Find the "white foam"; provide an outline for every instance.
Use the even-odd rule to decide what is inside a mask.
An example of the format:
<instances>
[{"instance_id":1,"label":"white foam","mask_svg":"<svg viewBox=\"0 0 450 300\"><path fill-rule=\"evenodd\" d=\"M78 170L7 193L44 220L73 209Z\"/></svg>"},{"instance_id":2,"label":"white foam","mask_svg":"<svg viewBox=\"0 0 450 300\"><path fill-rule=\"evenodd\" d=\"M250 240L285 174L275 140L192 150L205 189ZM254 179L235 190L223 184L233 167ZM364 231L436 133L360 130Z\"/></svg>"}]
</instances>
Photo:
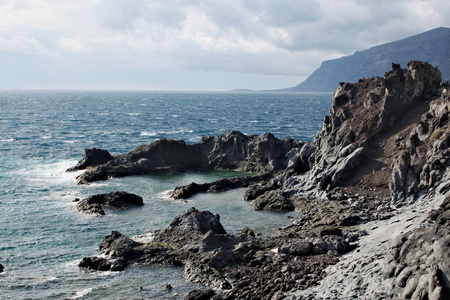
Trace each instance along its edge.
<instances>
[{"instance_id":1,"label":"white foam","mask_svg":"<svg viewBox=\"0 0 450 300\"><path fill-rule=\"evenodd\" d=\"M152 233L146 233L136 236L130 238L136 242L141 243L148 243L154 240L154 234Z\"/></svg>"},{"instance_id":2,"label":"white foam","mask_svg":"<svg viewBox=\"0 0 450 300\"><path fill-rule=\"evenodd\" d=\"M89 288L79 291L75 292L75 295L69 297L66 299L78 299L82 298L90 293L91 293L92 289L93 288Z\"/></svg>"},{"instance_id":3,"label":"white foam","mask_svg":"<svg viewBox=\"0 0 450 300\"><path fill-rule=\"evenodd\" d=\"M156 132L141 132L140 135L143 136L149 136L153 137L158 135L158 133Z\"/></svg>"}]
</instances>

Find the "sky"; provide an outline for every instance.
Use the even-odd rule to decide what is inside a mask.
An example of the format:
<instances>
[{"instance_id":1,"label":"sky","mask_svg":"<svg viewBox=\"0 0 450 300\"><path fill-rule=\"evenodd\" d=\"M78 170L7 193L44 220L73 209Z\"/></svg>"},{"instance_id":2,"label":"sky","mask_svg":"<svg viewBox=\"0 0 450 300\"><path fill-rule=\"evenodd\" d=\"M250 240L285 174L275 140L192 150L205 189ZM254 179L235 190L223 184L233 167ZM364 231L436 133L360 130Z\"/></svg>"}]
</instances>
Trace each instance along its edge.
<instances>
[{"instance_id":1,"label":"sky","mask_svg":"<svg viewBox=\"0 0 450 300\"><path fill-rule=\"evenodd\" d=\"M450 1L445 0L264 0L36 0L0 0L0 89L18 89L191 90L272 89L295 86L304 80L325 60L337 58L381 44L401 39L439 27L450 27Z\"/></svg>"}]
</instances>

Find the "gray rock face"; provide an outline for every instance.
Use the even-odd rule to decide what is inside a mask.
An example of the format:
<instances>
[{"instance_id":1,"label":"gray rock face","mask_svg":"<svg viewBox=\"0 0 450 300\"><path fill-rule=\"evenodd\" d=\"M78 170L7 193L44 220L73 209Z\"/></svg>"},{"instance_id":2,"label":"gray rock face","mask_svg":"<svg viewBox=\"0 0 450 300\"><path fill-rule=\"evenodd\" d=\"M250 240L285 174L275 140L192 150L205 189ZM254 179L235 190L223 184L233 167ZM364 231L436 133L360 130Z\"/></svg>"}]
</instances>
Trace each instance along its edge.
<instances>
[{"instance_id":1,"label":"gray rock face","mask_svg":"<svg viewBox=\"0 0 450 300\"><path fill-rule=\"evenodd\" d=\"M181 172L187 169L202 170L233 170L246 172L263 173L284 170L290 161L286 154L293 149L301 147L303 143L287 138L281 141L268 133L263 136L247 136L234 130L215 138L211 136L202 138L199 144L188 145L183 141L161 139L149 145L143 145L127 154L117 156L105 163L88 170L77 178L78 183L82 184L114 177L120 177L139 174ZM80 167L85 165L80 161Z\"/></svg>"},{"instance_id":2,"label":"gray rock face","mask_svg":"<svg viewBox=\"0 0 450 300\"><path fill-rule=\"evenodd\" d=\"M88 214L105 215L103 208L106 207L117 209L124 209L136 206L140 206L144 205L143 200L140 196L122 191L118 191L105 194L99 194L91 196L82 200L76 199L77 203L76 208L81 212Z\"/></svg>"},{"instance_id":3,"label":"gray rock face","mask_svg":"<svg viewBox=\"0 0 450 300\"><path fill-rule=\"evenodd\" d=\"M392 246L392 257L384 272L384 278L394 278L394 284L392 294L392 298L411 299L450 299L450 293L450 204L450 197L446 197L439 210L437 218L433 227L426 229L418 229L396 237Z\"/></svg>"},{"instance_id":4,"label":"gray rock face","mask_svg":"<svg viewBox=\"0 0 450 300\"><path fill-rule=\"evenodd\" d=\"M297 160L292 160L292 166L299 162L305 168L303 173L292 174L287 171L281 181L283 185L275 187L289 194L304 197L330 198L336 188L349 186L349 193L366 193L366 196L383 198L391 195L394 203L398 203L424 189L439 182L442 173L448 165L448 98L448 91L440 89L441 75L438 69L426 63L410 61L407 69L401 69L399 65L393 64L392 71L386 73L385 78L377 77L363 79L356 83L342 83L334 93L330 115L325 117L322 130L317 134L312 144L304 144L295 156ZM437 141L435 146L430 142L433 138ZM268 184L260 184L260 190Z\"/></svg>"}]
</instances>

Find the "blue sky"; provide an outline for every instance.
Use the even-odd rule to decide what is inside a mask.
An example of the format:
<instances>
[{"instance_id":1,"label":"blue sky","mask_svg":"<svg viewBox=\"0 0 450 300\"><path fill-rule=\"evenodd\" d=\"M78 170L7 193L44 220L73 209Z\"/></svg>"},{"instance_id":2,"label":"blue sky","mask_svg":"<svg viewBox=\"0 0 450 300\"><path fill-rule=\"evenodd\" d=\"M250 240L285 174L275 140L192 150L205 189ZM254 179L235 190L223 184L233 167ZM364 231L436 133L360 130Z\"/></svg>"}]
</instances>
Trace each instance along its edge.
<instances>
[{"instance_id":1,"label":"blue sky","mask_svg":"<svg viewBox=\"0 0 450 300\"><path fill-rule=\"evenodd\" d=\"M232 0L228 1L206 0L79 0L75 1L53 0L0 1L0 89L138 89L161 90L225 90L242 88L259 89L273 89L293 86L301 82L318 67L323 60L336 58L380 44L408 37L441 26L450 27L450 1L391 0L387 1L319 0Z\"/></svg>"}]
</instances>

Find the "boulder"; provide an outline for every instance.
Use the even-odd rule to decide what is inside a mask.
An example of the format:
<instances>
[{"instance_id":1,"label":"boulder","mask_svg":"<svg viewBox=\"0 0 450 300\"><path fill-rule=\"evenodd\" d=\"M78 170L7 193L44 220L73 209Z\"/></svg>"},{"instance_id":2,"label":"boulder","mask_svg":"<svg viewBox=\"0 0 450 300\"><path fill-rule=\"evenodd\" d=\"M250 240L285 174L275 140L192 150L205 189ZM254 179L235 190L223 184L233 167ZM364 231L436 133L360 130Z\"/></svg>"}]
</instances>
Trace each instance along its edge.
<instances>
[{"instance_id":1,"label":"boulder","mask_svg":"<svg viewBox=\"0 0 450 300\"><path fill-rule=\"evenodd\" d=\"M105 215L103 208L106 207L117 209L124 209L136 206L140 206L144 205L143 200L140 196L122 191L117 191L106 194L97 194L81 200L77 199L75 201L77 202L76 207L79 211L88 214Z\"/></svg>"},{"instance_id":2,"label":"boulder","mask_svg":"<svg viewBox=\"0 0 450 300\"><path fill-rule=\"evenodd\" d=\"M263 194L255 199L252 203L255 210L262 210L262 209L274 211L294 211L295 207L289 196L285 195L280 191L274 190L275 191L270 191Z\"/></svg>"},{"instance_id":3,"label":"boulder","mask_svg":"<svg viewBox=\"0 0 450 300\"><path fill-rule=\"evenodd\" d=\"M122 260L116 260L112 261L101 257L86 257L79 263L79 267L86 270L99 271L123 271L127 265L126 261Z\"/></svg>"},{"instance_id":4,"label":"boulder","mask_svg":"<svg viewBox=\"0 0 450 300\"><path fill-rule=\"evenodd\" d=\"M185 296L184 300L207 300L212 299L212 297L216 295L215 291L211 289L207 289L209 290L196 290L190 291L186 297Z\"/></svg>"}]
</instances>

